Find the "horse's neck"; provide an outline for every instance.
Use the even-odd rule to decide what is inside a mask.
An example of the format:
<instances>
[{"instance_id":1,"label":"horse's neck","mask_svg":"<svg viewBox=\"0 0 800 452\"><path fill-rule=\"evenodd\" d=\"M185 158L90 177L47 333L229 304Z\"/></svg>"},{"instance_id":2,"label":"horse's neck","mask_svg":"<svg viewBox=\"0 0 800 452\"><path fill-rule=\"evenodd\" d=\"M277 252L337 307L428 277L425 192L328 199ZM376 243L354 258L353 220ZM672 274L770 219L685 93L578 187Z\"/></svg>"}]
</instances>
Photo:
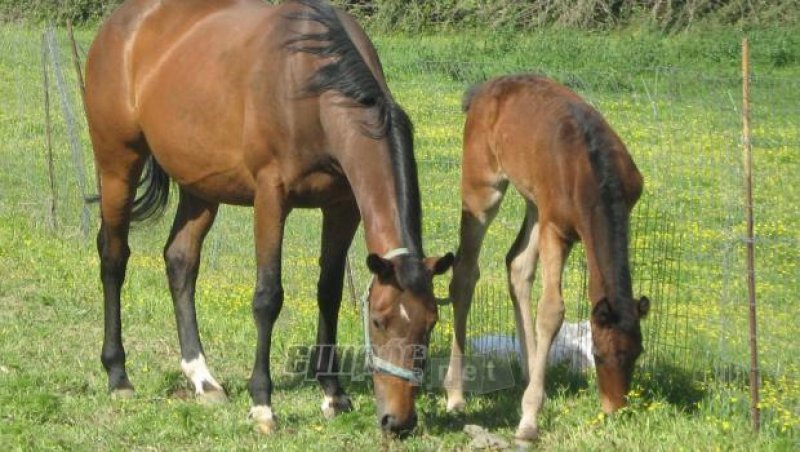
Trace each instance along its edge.
<instances>
[{"instance_id":1,"label":"horse's neck","mask_svg":"<svg viewBox=\"0 0 800 452\"><path fill-rule=\"evenodd\" d=\"M628 259L627 243L618 244L611 240L610 225L604 215L595 215L590 228L581 234L585 246L589 276L589 298L593 304L605 297L612 300L619 296L631 297L630 274ZM615 249L618 247L624 247L624 249Z\"/></svg>"},{"instance_id":2,"label":"horse's neck","mask_svg":"<svg viewBox=\"0 0 800 452\"><path fill-rule=\"evenodd\" d=\"M400 217L397 195L394 185L394 177L388 153L382 141L364 137L357 137L352 139L360 144L351 143L338 158L352 190L359 208L364 227L368 251L381 255L393 249L407 246L403 243L402 224Z\"/></svg>"}]
</instances>

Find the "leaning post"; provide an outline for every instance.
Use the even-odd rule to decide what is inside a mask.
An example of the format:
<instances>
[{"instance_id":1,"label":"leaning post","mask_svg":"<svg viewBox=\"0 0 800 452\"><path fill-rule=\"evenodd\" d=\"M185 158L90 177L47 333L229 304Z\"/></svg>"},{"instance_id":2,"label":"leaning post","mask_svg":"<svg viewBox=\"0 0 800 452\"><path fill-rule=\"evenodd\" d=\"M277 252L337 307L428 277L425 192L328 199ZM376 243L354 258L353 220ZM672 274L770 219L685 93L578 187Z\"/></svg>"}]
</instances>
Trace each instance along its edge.
<instances>
[{"instance_id":1,"label":"leaning post","mask_svg":"<svg viewBox=\"0 0 800 452\"><path fill-rule=\"evenodd\" d=\"M52 121L50 111L49 83L48 70L48 49L46 39L46 34L42 35L42 47L41 51L42 63L43 90L45 117L45 130L46 156L48 168L48 175L50 190L49 217L48 225L57 230L58 228L56 205L55 171L53 157L52 126Z\"/></svg>"},{"instance_id":2,"label":"leaning post","mask_svg":"<svg viewBox=\"0 0 800 452\"><path fill-rule=\"evenodd\" d=\"M746 238L747 259L746 267L749 307L750 390L751 394L751 416L753 429L757 434L760 429L760 418L759 397L760 380L758 364L757 329L754 248L754 234L752 180L752 152L751 129L749 43L746 37L742 42L742 75L743 97L742 115L743 133L742 137L745 192Z\"/></svg>"},{"instance_id":3,"label":"leaning post","mask_svg":"<svg viewBox=\"0 0 800 452\"><path fill-rule=\"evenodd\" d=\"M75 38L71 19L68 19L66 23L69 37L71 44L71 53L78 86L81 96L81 100L84 111L86 114L85 88L85 84L81 67L82 66L78 50L78 46ZM89 197L88 200L99 200L99 195L101 191L100 183L101 184L99 171L95 165L95 173L97 194L96 197Z\"/></svg>"}]
</instances>

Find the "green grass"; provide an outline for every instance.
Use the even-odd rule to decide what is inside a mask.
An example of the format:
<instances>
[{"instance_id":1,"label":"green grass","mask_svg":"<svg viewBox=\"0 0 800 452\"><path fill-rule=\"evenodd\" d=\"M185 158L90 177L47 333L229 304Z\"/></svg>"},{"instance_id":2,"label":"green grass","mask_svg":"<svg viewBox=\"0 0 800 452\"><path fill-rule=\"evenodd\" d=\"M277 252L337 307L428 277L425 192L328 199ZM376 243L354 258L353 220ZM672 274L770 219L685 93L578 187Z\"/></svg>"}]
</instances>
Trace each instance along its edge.
<instances>
[{"instance_id":1,"label":"green grass","mask_svg":"<svg viewBox=\"0 0 800 452\"><path fill-rule=\"evenodd\" d=\"M425 248L432 255L455 249L457 239L461 93L468 84L499 73L538 69L571 85L598 106L625 141L646 178L645 195L634 213L633 240L636 292L650 295L655 304L645 329L645 353L628 408L612 418L600 418L593 376L571 375L557 368L548 372L548 399L542 415L540 445L546 449L757 449L789 450L798 448L800 401L796 312L798 216L800 160L797 155L800 60L797 29L755 30L751 36L753 51L758 282L763 387L763 434L750 434L746 377L746 305L741 274L743 261L739 137L738 33L726 29L667 36L638 31L591 33L543 31L526 34L491 33L375 37L393 92L414 119L423 192ZM277 373L274 406L282 424L273 437L258 436L244 417L250 401L246 389L256 336L249 307L254 277L250 210L225 207L207 240L198 293L199 324L212 369L231 395L230 405L201 407L187 396L188 385L180 374L178 346L161 254L171 218L132 231L132 256L123 295L124 336L130 375L139 392L135 400L110 400L105 393L106 377L99 362L102 316L98 263L92 236L81 233L75 174L60 113L55 116L58 231L47 226L49 193L45 162L38 30L4 25L0 32L0 237L0 440L3 449L176 449L306 449L322 444L338 449L450 449L467 447L464 423L478 423L510 438L518 420L522 387L471 397L465 416L446 415L441 391L425 392L417 403L423 420L417 434L403 442L382 439L375 426L374 403L369 385L351 383L357 410L326 423L318 409L322 396L315 384ZM289 220L285 250L286 303L276 330L272 366L281 368L289 346L313 342L320 215L315 211L296 211ZM521 221L519 198L511 194L488 236L481 263L483 274L471 321L476 335L514 330L506 299L502 259ZM586 312L579 250L571 260L565 284L568 318L577 319ZM348 295L342 307L342 343L357 344L361 339L360 320ZM445 307L432 344L439 355L447 350L451 311ZM363 238L358 237L353 252L357 292L365 282ZM87 163L91 155L83 125L79 123ZM81 30L78 39L87 46L94 31ZM444 296L448 276L437 281L437 294ZM73 109L81 111L74 92L69 93ZM54 93L51 100L57 112L60 100Z\"/></svg>"}]
</instances>

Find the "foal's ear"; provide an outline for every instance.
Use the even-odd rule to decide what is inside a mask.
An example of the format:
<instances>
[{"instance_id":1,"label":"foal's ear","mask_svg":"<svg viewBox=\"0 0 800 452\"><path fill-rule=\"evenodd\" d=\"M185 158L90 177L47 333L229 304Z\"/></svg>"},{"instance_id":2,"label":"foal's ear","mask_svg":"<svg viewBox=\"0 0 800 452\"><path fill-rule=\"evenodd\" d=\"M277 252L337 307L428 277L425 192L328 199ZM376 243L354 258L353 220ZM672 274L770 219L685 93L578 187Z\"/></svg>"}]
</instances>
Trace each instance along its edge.
<instances>
[{"instance_id":1,"label":"foal's ear","mask_svg":"<svg viewBox=\"0 0 800 452\"><path fill-rule=\"evenodd\" d=\"M643 296L638 300L637 309L639 319L645 318L649 312L650 308L650 300L645 296Z\"/></svg>"},{"instance_id":2,"label":"foal's ear","mask_svg":"<svg viewBox=\"0 0 800 452\"><path fill-rule=\"evenodd\" d=\"M385 282L393 276L395 272L394 265L391 260L385 259L373 253L368 255L366 262L369 270L383 282Z\"/></svg>"},{"instance_id":3,"label":"foal's ear","mask_svg":"<svg viewBox=\"0 0 800 452\"><path fill-rule=\"evenodd\" d=\"M430 257L425 259L425 265L428 270L432 272L433 275L440 275L444 273L451 268L454 262L454 257L453 253L448 253L443 256L439 257Z\"/></svg>"},{"instance_id":4,"label":"foal's ear","mask_svg":"<svg viewBox=\"0 0 800 452\"><path fill-rule=\"evenodd\" d=\"M598 325L604 327L608 326L612 324L615 316L612 310L611 304L609 303L608 299L604 297L594 307L592 311L592 316Z\"/></svg>"}]
</instances>

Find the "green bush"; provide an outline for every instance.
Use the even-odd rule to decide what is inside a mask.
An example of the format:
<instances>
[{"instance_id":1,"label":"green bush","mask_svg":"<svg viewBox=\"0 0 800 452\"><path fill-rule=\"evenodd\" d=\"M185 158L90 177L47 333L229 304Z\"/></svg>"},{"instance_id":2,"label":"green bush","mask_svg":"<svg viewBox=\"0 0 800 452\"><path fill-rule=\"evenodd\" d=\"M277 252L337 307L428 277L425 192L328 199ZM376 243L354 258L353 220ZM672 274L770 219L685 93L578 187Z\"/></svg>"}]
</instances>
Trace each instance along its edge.
<instances>
[{"instance_id":1,"label":"green bush","mask_svg":"<svg viewBox=\"0 0 800 452\"><path fill-rule=\"evenodd\" d=\"M388 32L398 31L411 32L459 28L528 29L544 26L555 26L588 29L606 29L629 25L641 25L667 31L683 30L701 24L735 25L741 28L770 25L790 25L800 23L800 10L797 6L797 0L471 0L331 0L355 15L373 30ZM69 19L76 23L95 23L123 0L0 0L0 21L24 20L37 22L48 21L62 23ZM279 0L264 0L276 4Z\"/></svg>"},{"instance_id":2,"label":"green bush","mask_svg":"<svg viewBox=\"0 0 800 452\"><path fill-rule=\"evenodd\" d=\"M771 25L791 25L799 23L800 15L796 0L547 0L333 0L379 31L416 31L447 28L529 29L545 26L552 26L587 29L605 29L631 25L647 26L665 31L678 31L698 25L732 25L743 28Z\"/></svg>"},{"instance_id":3,"label":"green bush","mask_svg":"<svg viewBox=\"0 0 800 452\"><path fill-rule=\"evenodd\" d=\"M6 22L23 20L35 22L44 22L49 21L59 24L65 23L68 19L77 24L98 22L114 7L123 1L121 0L0 0L0 21Z\"/></svg>"}]
</instances>

